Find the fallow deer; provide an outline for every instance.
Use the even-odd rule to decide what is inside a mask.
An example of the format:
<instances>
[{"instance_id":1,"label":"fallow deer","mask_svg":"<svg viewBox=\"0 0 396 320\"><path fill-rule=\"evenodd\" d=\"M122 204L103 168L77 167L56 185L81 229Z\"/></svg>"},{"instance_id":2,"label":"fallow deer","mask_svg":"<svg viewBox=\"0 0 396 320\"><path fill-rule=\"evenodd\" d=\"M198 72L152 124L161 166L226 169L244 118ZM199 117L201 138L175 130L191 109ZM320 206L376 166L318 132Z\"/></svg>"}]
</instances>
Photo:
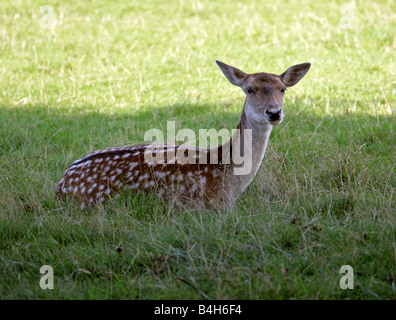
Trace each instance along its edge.
<instances>
[{"instance_id":1,"label":"fallow deer","mask_svg":"<svg viewBox=\"0 0 396 320\"><path fill-rule=\"evenodd\" d=\"M57 194L60 199L70 196L84 205L91 206L117 194L126 187L133 192L141 190L153 193L167 201L174 200L177 206L219 208L232 206L251 182L256 174L263 159L271 131L274 125L280 124L284 118L283 99L286 88L294 85L302 79L310 68L310 62L292 66L280 75L265 73L247 74L236 68L216 60L216 62L225 76L232 84L241 88L246 95L245 102L237 129L229 141L215 148L187 148L181 152L193 151L195 161L180 162L174 154L181 150L179 145L163 145L154 149L149 149L149 145L140 145L111 148L94 152L74 162L65 172L57 187ZM243 154L251 159L250 171L239 174L235 172L242 165L235 162L232 148L242 150ZM165 157L163 161L151 162L146 161L146 154L153 155L161 151ZM211 163L211 154L217 154L218 163ZM245 143L249 135L250 145Z\"/></svg>"}]
</instances>

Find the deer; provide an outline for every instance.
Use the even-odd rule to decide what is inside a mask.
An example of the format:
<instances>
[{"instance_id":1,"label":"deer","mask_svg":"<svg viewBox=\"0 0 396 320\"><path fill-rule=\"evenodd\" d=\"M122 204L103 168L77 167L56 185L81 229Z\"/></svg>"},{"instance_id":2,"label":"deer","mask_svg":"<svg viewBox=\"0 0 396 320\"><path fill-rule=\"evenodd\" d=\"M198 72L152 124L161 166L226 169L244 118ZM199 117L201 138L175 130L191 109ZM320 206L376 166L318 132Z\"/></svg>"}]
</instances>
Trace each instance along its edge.
<instances>
[{"instance_id":1,"label":"deer","mask_svg":"<svg viewBox=\"0 0 396 320\"><path fill-rule=\"evenodd\" d=\"M284 118L283 99L286 90L299 82L310 69L311 63L293 65L280 75L262 72L249 74L235 67L216 60L217 65L231 84L241 88L246 96L239 122L230 140L216 147L208 148L188 147L166 144L153 146L148 144L117 147L96 151L72 163L58 183L56 193L59 200L72 198L78 201L82 208L92 207L120 194L122 190L127 189L127 194L141 192L154 194L164 201L173 203L179 208L198 208L217 209L233 207L244 191L253 180L263 160L273 126L280 124ZM244 154L244 159L250 159L251 164L248 170L236 172L244 165L236 161L235 149ZM147 161L148 156L163 154L162 161ZM185 156L187 152L190 156L188 161L180 161L180 155ZM217 155L217 161L211 161L213 154Z\"/></svg>"}]
</instances>

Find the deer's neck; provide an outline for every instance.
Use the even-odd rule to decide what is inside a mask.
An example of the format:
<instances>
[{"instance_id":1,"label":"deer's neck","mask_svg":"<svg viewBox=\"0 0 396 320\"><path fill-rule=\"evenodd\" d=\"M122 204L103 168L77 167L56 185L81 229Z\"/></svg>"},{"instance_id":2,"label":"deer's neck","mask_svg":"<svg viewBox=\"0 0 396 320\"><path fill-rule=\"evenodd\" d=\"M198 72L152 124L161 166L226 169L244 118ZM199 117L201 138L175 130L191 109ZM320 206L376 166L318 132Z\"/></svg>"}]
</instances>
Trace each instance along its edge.
<instances>
[{"instance_id":1,"label":"deer's neck","mask_svg":"<svg viewBox=\"0 0 396 320\"><path fill-rule=\"evenodd\" d=\"M230 159L230 164L227 169L225 174L225 178L228 183L227 189L228 193L232 200L236 200L251 182L255 176L262 162L267 146L270 134L273 126L269 124L262 124L252 123L248 118L246 114L246 106L244 106L238 126L230 141L222 146L223 152L228 151L231 156ZM241 158L237 159L233 155L232 149L238 146L244 162L240 165Z\"/></svg>"}]
</instances>

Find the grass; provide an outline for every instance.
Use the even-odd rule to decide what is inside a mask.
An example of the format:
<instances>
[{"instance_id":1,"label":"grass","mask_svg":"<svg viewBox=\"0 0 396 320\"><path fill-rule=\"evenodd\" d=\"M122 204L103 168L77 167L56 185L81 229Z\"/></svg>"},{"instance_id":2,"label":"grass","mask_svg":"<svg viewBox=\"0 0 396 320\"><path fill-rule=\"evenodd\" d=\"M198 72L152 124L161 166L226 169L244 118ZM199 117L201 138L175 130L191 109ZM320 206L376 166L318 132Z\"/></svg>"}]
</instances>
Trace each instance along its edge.
<instances>
[{"instance_id":1,"label":"grass","mask_svg":"<svg viewBox=\"0 0 396 320\"><path fill-rule=\"evenodd\" d=\"M395 243L396 184L395 59L396 9L394 1L359 1L347 15L342 1L278 1L271 3L256 1L123 1L116 4L109 1L50 1L57 19L54 29L40 29L41 3L34 1L3 1L0 5L0 289L0 299L395 299L396 248ZM146 195L122 196L103 207L83 212L74 204L56 204L55 186L71 162L97 149L143 142L144 131L154 127L166 128L166 120L176 120L179 128L235 128L243 104L243 93L228 83L214 63L216 58L248 72L266 71L279 74L291 65L308 61L313 63L310 72L297 86L289 89L285 98L285 122L273 130L266 155L258 174L233 210L212 212L204 211L178 212ZM40 266L53 265L55 275L54 290L40 290ZM354 269L355 289L340 290L341 265L351 265ZM344 16L353 21L350 29L340 28Z\"/></svg>"}]
</instances>

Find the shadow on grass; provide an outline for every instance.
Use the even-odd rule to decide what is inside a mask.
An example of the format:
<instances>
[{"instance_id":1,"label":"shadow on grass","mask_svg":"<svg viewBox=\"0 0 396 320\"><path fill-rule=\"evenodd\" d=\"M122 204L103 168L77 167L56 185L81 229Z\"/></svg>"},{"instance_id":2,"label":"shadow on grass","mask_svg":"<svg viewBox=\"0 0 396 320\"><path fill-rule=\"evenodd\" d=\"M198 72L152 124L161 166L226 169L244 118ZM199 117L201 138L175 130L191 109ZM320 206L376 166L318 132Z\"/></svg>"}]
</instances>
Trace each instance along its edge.
<instances>
[{"instance_id":1,"label":"shadow on grass","mask_svg":"<svg viewBox=\"0 0 396 320\"><path fill-rule=\"evenodd\" d=\"M315 197L316 207L308 206L309 210L326 212L332 210L338 214L345 212L353 212L356 207L356 193L362 192L369 197L370 187L380 193L384 202L396 177L388 175L392 170L396 142L394 118L382 116L377 117L358 115L320 116L306 107L302 110L297 110L297 105L301 105L303 101L295 100L295 104L288 106L283 124L275 127L271 135L269 148L258 175L248 190L248 198L242 196L242 204L249 200L249 195L261 194L265 200L264 211L274 206L284 213L288 197L297 197L298 192L305 194L313 193ZM9 187L23 199L27 197L25 192L32 193L31 185L35 185L34 192L45 194L51 203L56 183L70 163L92 151L111 147L143 143L143 136L146 131L153 128L161 129L166 135L166 121L176 121L176 132L183 128L189 128L195 131L198 138L198 129L204 128L208 129L235 128L242 108L236 102L225 104L199 105L179 104L129 112L124 110L118 114L95 111L92 107L68 109L67 105L61 105L56 108L41 105L8 108L0 107L0 161L3 178L0 183ZM334 202L326 203L333 194ZM29 210L35 207L25 203ZM288 194L289 190L294 190L294 195ZM1 202L8 203L7 196ZM313 197L304 197L311 201Z\"/></svg>"},{"instance_id":2,"label":"shadow on grass","mask_svg":"<svg viewBox=\"0 0 396 320\"><path fill-rule=\"evenodd\" d=\"M0 297L33 298L105 298L159 299L202 298L198 291L209 297L227 299L332 298L386 298L391 296L390 279L394 279L394 256L391 243L394 239L390 225L394 221L395 203L394 195L395 126L392 117L334 116L319 116L306 110L300 111L294 105L288 108L284 123L273 130L267 152L258 174L233 210L214 212L175 212L157 202L154 197L141 194L131 197L126 195L87 212L79 210L77 205L58 205L55 200L55 185L71 162L97 149L143 142L144 131L154 127L165 128L166 120L177 120L181 128L234 128L239 118L240 107L218 105L174 105L128 113L114 114L83 110L69 110L64 105L55 110L44 106L26 106L22 108L0 108L0 205L0 247L2 251L0 277L6 279ZM343 263L356 267L359 272L359 289L347 292L339 289L336 274ZM46 293L37 286L38 269L44 264L54 265L57 276L57 289ZM109 288L113 280L118 284Z\"/></svg>"}]
</instances>

